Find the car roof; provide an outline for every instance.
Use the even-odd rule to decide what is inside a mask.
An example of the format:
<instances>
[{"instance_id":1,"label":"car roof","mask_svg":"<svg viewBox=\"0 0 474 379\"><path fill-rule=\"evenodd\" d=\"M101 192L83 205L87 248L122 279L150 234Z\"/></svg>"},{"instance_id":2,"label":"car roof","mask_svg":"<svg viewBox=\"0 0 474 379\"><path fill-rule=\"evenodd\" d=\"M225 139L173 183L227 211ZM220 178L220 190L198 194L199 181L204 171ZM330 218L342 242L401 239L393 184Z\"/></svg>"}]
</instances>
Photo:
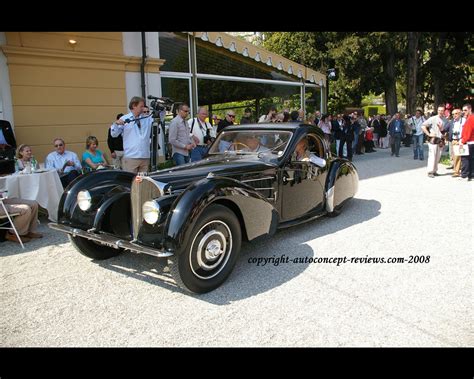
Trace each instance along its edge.
<instances>
[{"instance_id":1,"label":"car roof","mask_svg":"<svg viewBox=\"0 0 474 379\"><path fill-rule=\"evenodd\" d=\"M284 123L265 123L237 125L230 125L226 127L223 131L232 131L257 130L261 131L268 130L276 130L289 131L294 132L300 129L308 132L315 133L322 137L324 136L324 132L320 128L316 126L311 124L307 124L299 122L288 122Z\"/></svg>"}]
</instances>

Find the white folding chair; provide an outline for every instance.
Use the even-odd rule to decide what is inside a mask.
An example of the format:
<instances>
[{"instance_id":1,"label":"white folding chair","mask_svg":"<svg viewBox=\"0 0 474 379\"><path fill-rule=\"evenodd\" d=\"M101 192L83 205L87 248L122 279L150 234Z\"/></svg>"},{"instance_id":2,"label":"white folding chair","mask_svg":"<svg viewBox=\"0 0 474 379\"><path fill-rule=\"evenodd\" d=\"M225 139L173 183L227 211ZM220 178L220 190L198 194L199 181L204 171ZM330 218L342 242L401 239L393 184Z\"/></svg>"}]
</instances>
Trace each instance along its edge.
<instances>
[{"instance_id":1,"label":"white folding chair","mask_svg":"<svg viewBox=\"0 0 474 379\"><path fill-rule=\"evenodd\" d=\"M4 203L4 198L0 196L0 204L3 209L5 213L4 215L0 215L0 229L5 230L13 230L17 238L21 245L22 249L24 249L24 245L21 239L13 222L13 218L20 215L21 214L16 212L14 213L9 213ZM8 224L11 225L6 227L3 225L8 225Z\"/></svg>"}]
</instances>

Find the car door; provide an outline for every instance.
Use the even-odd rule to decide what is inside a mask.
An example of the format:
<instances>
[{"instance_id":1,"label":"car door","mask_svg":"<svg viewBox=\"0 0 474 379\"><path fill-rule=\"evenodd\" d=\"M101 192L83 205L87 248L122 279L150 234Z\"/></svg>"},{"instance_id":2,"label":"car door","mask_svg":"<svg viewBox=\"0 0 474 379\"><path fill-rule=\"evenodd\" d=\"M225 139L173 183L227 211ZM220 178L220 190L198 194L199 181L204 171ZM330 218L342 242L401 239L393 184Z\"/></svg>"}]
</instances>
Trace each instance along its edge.
<instances>
[{"instance_id":1,"label":"car door","mask_svg":"<svg viewBox=\"0 0 474 379\"><path fill-rule=\"evenodd\" d=\"M299 218L310 212L317 213L323 210L324 202L324 189L327 173L327 166L322 168L310 162L302 161L296 161L293 153L290 158L281 169L281 190L282 194L281 211L281 221L288 221ZM314 134L308 134L303 138L313 139L317 142L310 145L309 151L324 159L326 158L324 149L324 145L320 137Z\"/></svg>"}]
</instances>

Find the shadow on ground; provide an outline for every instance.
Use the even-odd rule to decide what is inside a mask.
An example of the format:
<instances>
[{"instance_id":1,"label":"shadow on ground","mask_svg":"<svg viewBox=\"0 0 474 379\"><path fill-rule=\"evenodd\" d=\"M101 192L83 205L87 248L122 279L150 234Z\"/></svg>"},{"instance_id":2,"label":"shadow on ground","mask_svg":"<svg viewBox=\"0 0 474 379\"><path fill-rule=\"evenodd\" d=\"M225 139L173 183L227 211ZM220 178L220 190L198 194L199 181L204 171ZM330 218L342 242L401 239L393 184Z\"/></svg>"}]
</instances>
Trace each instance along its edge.
<instances>
[{"instance_id":1,"label":"shadow on ground","mask_svg":"<svg viewBox=\"0 0 474 379\"><path fill-rule=\"evenodd\" d=\"M353 162L358 170L360 180L363 180L379 176L387 175L399 172L422 168L427 166L428 148L426 144L424 146L424 160L413 160L413 147L401 147L400 152L400 157L392 157L390 149L376 149L376 152L367 154L354 156Z\"/></svg>"},{"instance_id":2,"label":"shadow on ground","mask_svg":"<svg viewBox=\"0 0 474 379\"><path fill-rule=\"evenodd\" d=\"M41 223L38 228L37 232L43 233L44 238L36 239L32 239L30 242L24 243L24 249L21 248L20 244L14 242L6 241L0 242L0 257L4 257L23 254L28 253L35 253L39 249L46 247L54 247L63 244L69 243L69 240L66 234L57 232L50 229L47 225L50 221L44 216L40 216ZM51 240L51 235L54 235L54 241Z\"/></svg>"},{"instance_id":3,"label":"shadow on ground","mask_svg":"<svg viewBox=\"0 0 474 379\"><path fill-rule=\"evenodd\" d=\"M375 200L369 200L354 198L345 208L340 216L336 218L325 217L299 226L279 231L274 236L262 238L256 242L248 242L243 244L240 257L231 275L221 287L209 293L200 295L190 294L178 288L165 269L167 261L146 255L138 255L128 252L114 258L104 261L95 261L102 267L145 282L189 295L201 300L218 305L223 305L241 299L257 295L279 286L291 280L301 274L311 263L285 264L276 266L269 264L265 267L258 266L254 263L249 263L249 258L268 258L281 256L283 253L291 259L301 257L314 257L316 252L306 243L318 238L379 216L381 204Z\"/></svg>"}]
</instances>

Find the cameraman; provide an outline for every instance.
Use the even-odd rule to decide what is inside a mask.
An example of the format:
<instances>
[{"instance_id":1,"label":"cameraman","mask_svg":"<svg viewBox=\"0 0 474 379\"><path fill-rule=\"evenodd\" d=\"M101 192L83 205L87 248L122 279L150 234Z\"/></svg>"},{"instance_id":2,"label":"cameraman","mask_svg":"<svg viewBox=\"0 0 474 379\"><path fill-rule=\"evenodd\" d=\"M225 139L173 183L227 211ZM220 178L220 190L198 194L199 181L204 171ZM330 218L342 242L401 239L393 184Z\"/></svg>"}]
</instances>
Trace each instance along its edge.
<instances>
[{"instance_id":1,"label":"cameraman","mask_svg":"<svg viewBox=\"0 0 474 379\"><path fill-rule=\"evenodd\" d=\"M212 125L205 120L208 116L208 112L207 108L203 107L199 107L198 110L197 117L188 120L188 124L196 147L191 150L191 162L195 162L201 160L207 152L210 145L216 136L215 130Z\"/></svg>"},{"instance_id":2,"label":"cameraman","mask_svg":"<svg viewBox=\"0 0 474 379\"><path fill-rule=\"evenodd\" d=\"M144 114L145 104L145 100L141 97L135 96L130 100L129 107L131 112L121 117L111 125L111 136L115 138L122 134L124 153L122 164L123 170L135 173L142 172L148 172L150 155L150 142L153 119L152 117L141 118L147 116Z\"/></svg>"}]
</instances>

